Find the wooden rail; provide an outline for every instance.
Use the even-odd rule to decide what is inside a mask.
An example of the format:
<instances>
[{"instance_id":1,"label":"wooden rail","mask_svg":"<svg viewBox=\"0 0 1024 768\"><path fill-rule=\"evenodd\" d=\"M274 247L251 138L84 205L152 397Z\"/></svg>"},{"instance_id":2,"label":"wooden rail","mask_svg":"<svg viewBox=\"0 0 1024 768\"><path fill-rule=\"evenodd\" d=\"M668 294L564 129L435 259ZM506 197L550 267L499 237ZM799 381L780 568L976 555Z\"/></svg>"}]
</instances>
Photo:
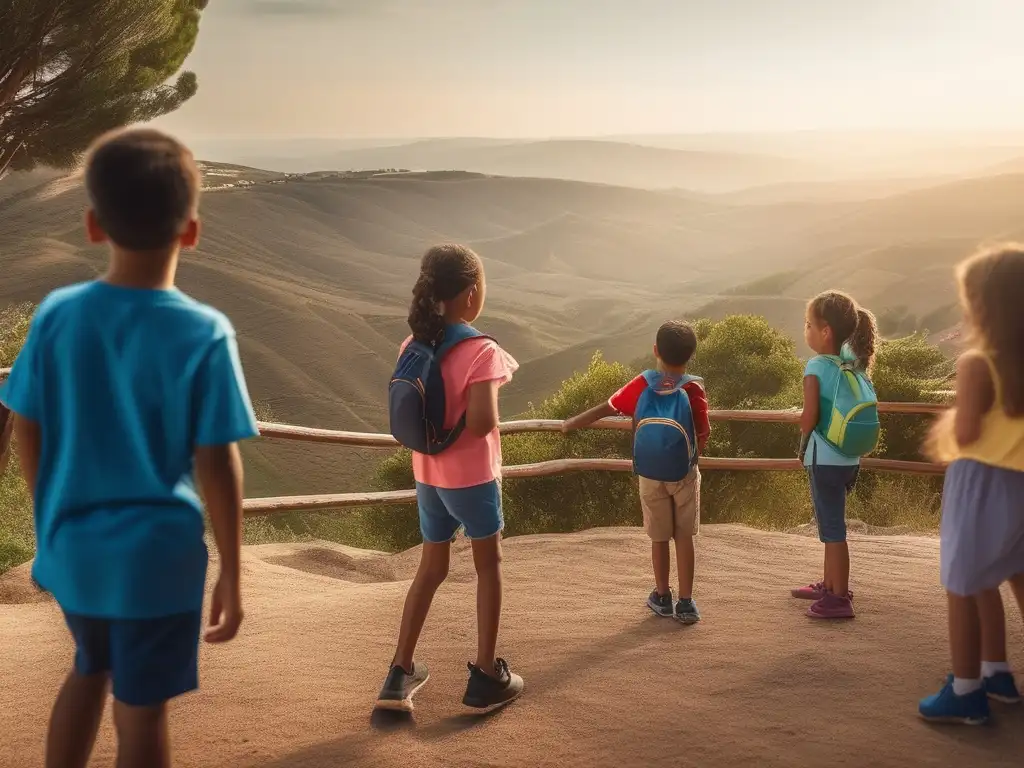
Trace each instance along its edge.
<instances>
[{"instance_id":1,"label":"wooden rail","mask_svg":"<svg viewBox=\"0 0 1024 768\"><path fill-rule=\"evenodd\" d=\"M382 492L343 493L245 499L244 506L245 516L263 516L286 511L303 511L414 503L416 498L414 489ZM268 438L374 448L397 448L399 443L389 434L342 431L275 423L259 422L260 436ZM588 471L632 472L632 461L623 459L562 459L503 468L503 477L510 479L545 477L571 472ZM747 471L799 471L803 468L797 459L736 458L701 457L700 466L702 470ZM798 424L801 416L798 409L772 411L750 410L741 411L713 410L708 413L712 421L731 422ZM934 463L865 458L860 466L870 470L938 476L944 472L944 466ZM555 420L520 420L500 424L502 435L530 433L561 433L563 421ZM946 409L946 405L927 403L879 403L879 413L895 415L937 415ZM628 431L633 427L630 419L608 418L591 425L591 429ZM6 378L10 368L0 369L0 380Z\"/></svg>"},{"instance_id":2,"label":"wooden rail","mask_svg":"<svg viewBox=\"0 0 1024 768\"><path fill-rule=\"evenodd\" d=\"M376 447L380 448L397 447L399 443L389 434L340 431L276 423L260 422L261 436L271 438L337 444L359 447ZM740 422L798 424L800 419L800 409L783 410L747 410L743 411L711 410L708 415L712 421L736 421ZM502 423L500 429L503 435L542 432L556 433L561 432L563 422L556 420L521 420ZM937 415L948 407L942 404L920 403L879 403L879 410L881 414L904 415ZM595 423L590 428L594 429L631 430L631 420L622 418L608 418Z\"/></svg>"},{"instance_id":3,"label":"wooden rail","mask_svg":"<svg viewBox=\"0 0 1024 768\"><path fill-rule=\"evenodd\" d=\"M330 494L246 499L244 507L246 516L263 516L286 511L305 511L416 503L415 490L396 491ZM399 445L391 435L330 430L275 423L259 423L262 437L363 447L394 448ZM507 479L546 477L570 472L589 471L632 472L632 461L623 459L584 459L560 459L532 464L504 467L502 475ZM702 470L749 471L802 471L799 459L734 458L701 457L700 466ZM800 411L794 409L781 411L710 411L711 421L799 424ZM941 475L945 467L934 463L865 458L860 466L870 470L927 475ZM555 420L519 420L500 424L502 435L545 432L561 433L563 421ZM940 404L916 403L879 403L879 409L882 414L933 415L941 413L947 407ZM633 427L630 419L608 418L595 423L589 428L628 431Z\"/></svg>"}]
</instances>

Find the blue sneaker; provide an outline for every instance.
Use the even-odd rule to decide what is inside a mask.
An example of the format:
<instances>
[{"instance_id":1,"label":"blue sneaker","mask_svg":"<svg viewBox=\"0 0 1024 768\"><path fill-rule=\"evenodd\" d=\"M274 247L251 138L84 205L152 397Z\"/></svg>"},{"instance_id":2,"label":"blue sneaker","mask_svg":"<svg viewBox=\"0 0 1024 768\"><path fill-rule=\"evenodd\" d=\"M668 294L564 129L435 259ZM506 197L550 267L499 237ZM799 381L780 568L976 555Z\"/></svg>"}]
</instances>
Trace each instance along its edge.
<instances>
[{"instance_id":1,"label":"blue sneaker","mask_svg":"<svg viewBox=\"0 0 1024 768\"><path fill-rule=\"evenodd\" d=\"M677 601L675 608L675 616L682 624L691 625L700 621L700 614L694 601L690 598L684 598Z\"/></svg>"},{"instance_id":2,"label":"blue sneaker","mask_svg":"<svg viewBox=\"0 0 1024 768\"><path fill-rule=\"evenodd\" d=\"M919 706L919 713L924 719L932 722L980 725L988 721L990 714L988 700L984 687L964 696L959 696L954 693L952 678L950 677L940 692L921 700Z\"/></svg>"},{"instance_id":3,"label":"blue sneaker","mask_svg":"<svg viewBox=\"0 0 1024 768\"><path fill-rule=\"evenodd\" d=\"M1013 675L1009 672L999 672L994 675L983 679L983 687L989 698L1004 704L1019 704L1022 700Z\"/></svg>"},{"instance_id":4,"label":"blue sneaker","mask_svg":"<svg viewBox=\"0 0 1024 768\"><path fill-rule=\"evenodd\" d=\"M660 595L656 588L648 598L647 603L648 607L656 614L663 617L673 617L673 600L671 590L664 595Z\"/></svg>"}]
</instances>

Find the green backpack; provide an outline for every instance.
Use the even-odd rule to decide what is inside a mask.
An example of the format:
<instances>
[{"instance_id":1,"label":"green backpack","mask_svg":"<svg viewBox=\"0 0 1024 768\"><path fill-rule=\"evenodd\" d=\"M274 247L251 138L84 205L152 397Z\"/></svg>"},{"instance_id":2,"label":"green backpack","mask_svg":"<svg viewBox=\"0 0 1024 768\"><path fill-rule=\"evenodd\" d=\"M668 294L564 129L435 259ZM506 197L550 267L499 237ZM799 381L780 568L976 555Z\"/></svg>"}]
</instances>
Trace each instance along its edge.
<instances>
[{"instance_id":1,"label":"green backpack","mask_svg":"<svg viewBox=\"0 0 1024 768\"><path fill-rule=\"evenodd\" d=\"M841 454L849 458L859 458L872 453L877 447L880 436L877 395L867 373L853 361L834 356L823 356L840 369L832 393L820 392L820 418L815 432Z\"/></svg>"}]
</instances>

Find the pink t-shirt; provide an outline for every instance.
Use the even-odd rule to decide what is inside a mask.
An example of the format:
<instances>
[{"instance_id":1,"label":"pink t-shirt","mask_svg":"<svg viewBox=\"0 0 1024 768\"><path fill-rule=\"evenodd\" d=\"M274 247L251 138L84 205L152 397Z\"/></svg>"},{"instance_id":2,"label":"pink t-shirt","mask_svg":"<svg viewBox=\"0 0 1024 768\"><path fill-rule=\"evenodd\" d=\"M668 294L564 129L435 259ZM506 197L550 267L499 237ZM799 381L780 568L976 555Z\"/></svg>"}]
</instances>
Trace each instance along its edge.
<instances>
[{"instance_id":1,"label":"pink t-shirt","mask_svg":"<svg viewBox=\"0 0 1024 768\"><path fill-rule=\"evenodd\" d=\"M413 453L413 472L417 482L438 487L452 489L471 487L500 479L502 462L500 432L496 429L484 437L476 437L467 430L445 451L435 456ZM470 339L456 345L442 360L441 369L445 384L446 405L445 428L452 428L466 410L468 400L468 390L471 385L488 381L497 381L500 387L510 382L519 365L514 358L489 339ZM411 340L411 336L401 345L403 351Z\"/></svg>"}]
</instances>

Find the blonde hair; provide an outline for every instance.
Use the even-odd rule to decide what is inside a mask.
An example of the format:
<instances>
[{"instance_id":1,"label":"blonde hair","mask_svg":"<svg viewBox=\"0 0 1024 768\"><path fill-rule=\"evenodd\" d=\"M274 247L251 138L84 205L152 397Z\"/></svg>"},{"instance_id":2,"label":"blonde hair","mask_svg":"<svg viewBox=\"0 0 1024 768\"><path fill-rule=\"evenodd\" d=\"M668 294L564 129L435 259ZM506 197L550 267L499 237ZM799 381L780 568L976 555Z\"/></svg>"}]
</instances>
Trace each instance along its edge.
<instances>
[{"instance_id":1,"label":"blonde hair","mask_svg":"<svg viewBox=\"0 0 1024 768\"><path fill-rule=\"evenodd\" d=\"M1003 407L1008 416L1024 416L1024 312L1021 308L1021 298L1024 294L1024 246L1017 244L1006 244L995 248L983 250L960 263L956 269L960 299L968 325L968 339L973 346L987 353L991 358L998 374L1003 395Z\"/></svg>"},{"instance_id":2,"label":"blonde hair","mask_svg":"<svg viewBox=\"0 0 1024 768\"><path fill-rule=\"evenodd\" d=\"M1024 246L1011 243L981 250L958 264L955 271L960 299L967 326L967 338L972 347L984 352L993 361L1002 395L1002 408L1007 415L1013 417L1024 416L1024 313L1019 306L1024 290ZM924 447L925 453L934 460L949 461L957 456L958 448L954 433L955 409L950 409L937 420L929 434Z\"/></svg>"}]
</instances>

